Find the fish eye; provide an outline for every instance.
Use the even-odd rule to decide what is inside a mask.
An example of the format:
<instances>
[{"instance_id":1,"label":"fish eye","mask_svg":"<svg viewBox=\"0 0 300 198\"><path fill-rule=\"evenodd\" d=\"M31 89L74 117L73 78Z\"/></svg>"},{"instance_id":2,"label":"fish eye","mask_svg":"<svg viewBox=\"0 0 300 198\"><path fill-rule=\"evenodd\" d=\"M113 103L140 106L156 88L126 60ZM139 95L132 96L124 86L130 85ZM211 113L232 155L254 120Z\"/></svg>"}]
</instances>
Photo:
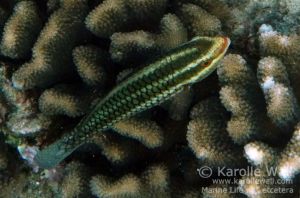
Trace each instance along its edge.
<instances>
[{"instance_id":1,"label":"fish eye","mask_svg":"<svg viewBox=\"0 0 300 198\"><path fill-rule=\"evenodd\" d=\"M207 67L208 66L211 64L211 61L206 61L203 63L203 67Z\"/></svg>"}]
</instances>

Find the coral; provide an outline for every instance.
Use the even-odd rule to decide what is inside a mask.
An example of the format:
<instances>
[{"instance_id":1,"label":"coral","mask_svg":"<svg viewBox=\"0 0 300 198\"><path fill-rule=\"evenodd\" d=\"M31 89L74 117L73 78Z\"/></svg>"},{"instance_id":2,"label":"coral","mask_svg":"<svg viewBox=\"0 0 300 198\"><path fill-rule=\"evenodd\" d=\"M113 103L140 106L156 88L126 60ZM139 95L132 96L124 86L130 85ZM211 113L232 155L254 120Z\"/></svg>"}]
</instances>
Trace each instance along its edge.
<instances>
[{"instance_id":1,"label":"coral","mask_svg":"<svg viewBox=\"0 0 300 198\"><path fill-rule=\"evenodd\" d=\"M40 182L39 175L33 174L26 174L25 172L21 172L9 181L2 184L1 183L2 188L0 193L0 197L20 197L24 198L35 197L41 197L50 198L55 196L55 195L48 184L43 182Z\"/></svg>"},{"instance_id":2,"label":"coral","mask_svg":"<svg viewBox=\"0 0 300 198\"><path fill-rule=\"evenodd\" d=\"M259 106L263 105L258 103L261 101L258 94L259 90L255 75L251 68L247 65L245 60L239 55L233 54L229 54L224 58L222 62L222 66L218 68L217 73L218 71L219 80L222 87L220 91L220 97L222 102L226 109L232 113L232 119L228 122L227 127L228 132L235 142L241 144L246 142L254 136L258 134L262 130L262 126L260 123L261 118L257 116L262 114Z\"/></svg>"},{"instance_id":3,"label":"coral","mask_svg":"<svg viewBox=\"0 0 300 198\"><path fill-rule=\"evenodd\" d=\"M48 0L47 3L47 10L50 14L51 13L57 9L59 8L60 0Z\"/></svg>"},{"instance_id":4,"label":"coral","mask_svg":"<svg viewBox=\"0 0 300 198\"><path fill-rule=\"evenodd\" d=\"M287 73L285 67L279 59L272 57L267 57L260 60L258 64L258 69L257 73L259 82L262 89L264 93L267 104L267 112L273 123L280 127L294 126L299 119L300 114L300 110L292 88L291 88Z\"/></svg>"},{"instance_id":5,"label":"coral","mask_svg":"<svg viewBox=\"0 0 300 198\"><path fill-rule=\"evenodd\" d=\"M101 153L112 163L117 165L124 164L132 163L138 160L145 154L145 149L139 145L127 139L122 138L118 136L111 134L110 134L105 133L100 135L96 135L92 138L93 140L92 142L101 148Z\"/></svg>"},{"instance_id":6,"label":"coral","mask_svg":"<svg viewBox=\"0 0 300 198\"><path fill-rule=\"evenodd\" d=\"M193 151L198 159L202 161L206 164L211 167L226 166L236 166L241 165L243 160L242 151L239 147L232 144L231 140L226 132L225 111L218 100L216 98L212 98L201 102L194 106L191 112L191 120L188 125L187 138L190 147ZM218 141L222 139L222 142Z\"/></svg>"},{"instance_id":7,"label":"coral","mask_svg":"<svg viewBox=\"0 0 300 198\"><path fill-rule=\"evenodd\" d=\"M91 190L95 196L99 197L123 197L137 197L137 195L141 193L139 191L141 188L141 183L140 183L138 178L133 175L129 174L125 176L116 181L110 181L110 179L104 176L99 176L101 175L92 178L90 185L91 186Z\"/></svg>"},{"instance_id":8,"label":"coral","mask_svg":"<svg viewBox=\"0 0 300 198\"><path fill-rule=\"evenodd\" d=\"M78 38L82 38L83 26L83 20L88 10L85 1L78 1L75 0L71 1L62 1L65 3L58 10L53 13L44 27L32 49L33 53L31 61L21 66L18 70L14 72L12 79L14 86L19 89L28 89L36 87L43 87L56 82L71 71L70 65L72 50L75 45Z\"/></svg>"},{"instance_id":9,"label":"coral","mask_svg":"<svg viewBox=\"0 0 300 198\"><path fill-rule=\"evenodd\" d=\"M95 176L91 178L90 184L91 190L94 195L98 197L132 197L168 197L169 174L167 169L162 165L152 165L142 174L140 178L133 174L128 174L118 179L114 179L106 176L100 175Z\"/></svg>"},{"instance_id":10,"label":"coral","mask_svg":"<svg viewBox=\"0 0 300 198\"><path fill-rule=\"evenodd\" d=\"M174 119L175 120L182 120L186 119L189 111L193 96L193 90L188 88L185 89L172 98L166 106L169 113L170 118Z\"/></svg>"},{"instance_id":11,"label":"coral","mask_svg":"<svg viewBox=\"0 0 300 198\"><path fill-rule=\"evenodd\" d=\"M270 25L262 24L259 30L259 35L260 53L264 56L274 56L281 59L282 63L283 63L288 74L288 76L296 98L300 98L300 94L298 82L298 76L300 75L300 71L297 63L300 61L299 57L300 53L300 47L299 49L300 40L300 36L296 34L288 35L284 35L272 29L274 28Z\"/></svg>"},{"instance_id":12,"label":"coral","mask_svg":"<svg viewBox=\"0 0 300 198\"><path fill-rule=\"evenodd\" d=\"M280 152L262 142L255 141L247 144L244 147L245 155L249 162L254 166L260 167L264 167L264 169L266 165L270 166L275 164L277 162L277 158L276 157L279 153Z\"/></svg>"},{"instance_id":13,"label":"coral","mask_svg":"<svg viewBox=\"0 0 300 198\"><path fill-rule=\"evenodd\" d=\"M85 21L87 27L91 32L100 37L109 38L113 33L127 30L131 29L130 26L145 25L143 21L147 20L148 25L160 19L163 14L165 10L167 1L165 0L130 0L126 1L122 0L106 0L100 4L91 12L90 12Z\"/></svg>"},{"instance_id":14,"label":"coral","mask_svg":"<svg viewBox=\"0 0 300 198\"><path fill-rule=\"evenodd\" d=\"M142 30L135 31L131 32L121 33L114 33L111 37L110 53L112 60L118 63L137 64L150 58L156 55L167 51L187 41L187 34L186 29L177 16L172 14L164 15L160 22L159 32L156 34Z\"/></svg>"},{"instance_id":15,"label":"coral","mask_svg":"<svg viewBox=\"0 0 300 198\"><path fill-rule=\"evenodd\" d=\"M105 0L103 3L98 6L92 11L89 14L86 18L85 23L88 29L95 34L100 37L110 37L114 32L118 32L123 30L125 26L126 28L127 23L123 23L127 21L128 21L129 18L125 4L122 0Z\"/></svg>"},{"instance_id":16,"label":"coral","mask_svg":"<svg viewBox=\"0 0 300 198\"><path fill-rule=\"evenodd\" d=\"M286 36L279 33L273 30L271 26L267 28L264 26L268 26L264 24L265 25L260 27L260 36L259 38L261 51L265 54L276 56L279 56L294 55L298 54L300 49L299 45L300 41L300 36L296 35Z\"/></svg>"},{"instance_id":17,"label":"coral","mask_svg":"<svg viewBox=\"0 0 300 198\"><path fill-rule=\"evenodd\" d=\"M293 179L300 171L300 145L299 147L300 141L300 127L299 123L298 123L292 136L289 143L287 144L285 148L280 155L280 158L278 164L279 173L278 173L281 178L286 180Z\"/></svg>"},{"instance_id":18,"label":"coral","mask_svg":"<svg viewBox=\"0 0 300 198\"><path fill-rule=\"evenodd\" d=\"M58 86L45 90L42 94L39 99L39 108L44 114L49 115L66 115L72 117L83 115L87 108L87 103L84 99L84 97L79 95L74 88L66 85L58 85ZM85 92L80 92L83 93Z\"/></svg>"},{"instance_id":19,"label":"coral","mask_svg":"<svg viewBox=\"0 0 300 198\"><path fill-rule=\"evenodd\" d=\"M147 147L150 148L155 148L161 146L163 141L163 132L161 128L154 122L149 120L142 119L138 119L130 118L132 119L123 120L118 122L113 125L113 129L117 131L119 134L135 139L139 141Z\"/></svg>"},{"instance_id":20,"label":"coral","mask_svg":"<svg viewBox=\"0 0 300 198\"><path fill-rule=\"evenodd\" d=\"M156 37L156 43L161 50L162 52L167 51L172 49L187 41L188 39L187 31L185 27L181 21L176 15L172 14L168 14L164 15L160 22L159 30L160 29L158 36L157 34Z\"/></svg>"},{"instance_id":21,"label":"coral","mask_svg":"<svg viewBox=\"0 0 300 198\"><path fill-rule=\"evenodd\" d=\"M6 23L5 25L0 48L3 55L7 56L11 58L23 58L30 53L30 51L42 27L42 22L39 16L37 7L35 2L29 1L23 1L15 5L13 14Z\"/></svg>"},{"instance_id":22,"label":"coral","mask_svg":"<svg viewBox=\"0 0 300 198\"><path fill-rule=\"evenodd\" d=\"M135 62L133 63L139 62L139 60L143 60L147 58L154 53L159 53L157 52L158 50L155 41L154 37L155 36L150 33L141 30L139 31L132 32L126 33L114 33L111 37L110 53L112 58L115 62L121 62L119 63L126 61L130 63L131 62ZM138 60L135 59L134 60L134 56L138 58ZM143 55L147 57L140 56L138 55Z\"/></svg>"},{"instance_id":23,"label":"coral","mask_svg":"<svg viewBox=\"0 0 300 198\"><path fill-rule=\"evenodd\" d=\"M35 136L42 131L46 131L53 121L48 117L44 115L37 112L37 108L35 100L30 94L29 92L18 90L12 86L12 82L10 80L8 76L10 72L11 65L6 65L4 62L2 65L1 72L2 78L1 76L0 84L2 89L3 99L7 104L3 107L12 110L9 112L5 113L5 109L3 109L5 116L6 121L5 124L8 129L9 129L9 133L13 134L17 136Z\"/></svg>"},{"instance_id":24,"label":"coral","mask_svg":"<svg viewBox=\"0 0 300 198\"><path fill-rule=\"evenodd\" d=\"M103 197L124 196L130 196L132 197L137 194L140 194L139 191L141 189L141 185L138 180L134 175L127 175L115 182L111 181L109 181L109 178L101 176L93 177L91 181L91 189L94 195L98 197Z\"/></svg>"},{"instance_id":25,"label":"coral","mask_svg":"<svg viewBox=\"0 0 300 198\"><path fill-rule=\"evenodd\" d=\"M108 67L108 53L94 46L78 46L80 47L76 47L73 51L73 60L76 66L78 73L85 83L92 86L99 86L104 85L105 82L107 77L106 76L105 67Z\"/></svg>"},{"instance_id":26,"label":"coral","mask_svg":"<svg viewBox=\"0 0 300 198\"><path fill-rule=\"evenodd\" d=\"M19 90L13 87L10 78L11 69L12 65L10 64L5 63L1 63L0 73L1 73L0 83L1 87L1 91L3 99L4 100L11 106L15 109L22 111L26 114L28 114L34 110L33 98L29 96L29 93L25 91Z\"/></svg>"},{"instance_id":27,"label":"coral","mask_svg":"<svg viewBox=\"0 0 300 198\"><path fill-rule=\"evenodd\" d=\"M299 14L300 10L300 7L298 2L296 1L298 0L287 0L281 3L284 4L281 6L285 6L291 15L292 14Z\"/></svg>"},{"instance_id":28,"label":"coral","mask_svg":"<svg viewBox=\"0 0 300 198\"><path fill-rule=\"evenodd\" d=\"M68 164L66 168L65 169L65 175L62 181L60 189L61 189L61 193L63 198L84 197L88 196L88 181L87 183L88 175L87 170L86 170L84 165L83 165L79 163L73 162L69 164Z\"/></svg>"},{"instance_id":29,"label":"coral","mask_svg":"<svg viewBox=\"0 0 300 198\"><path fill-rule=\"evenodd\" d=\"M141 25L146 21L150 24L159 21L166 9L167 5L167 0L127 0L126 3L129 9L130 17L134 19L134 23L140 24Z\"/></svg>"},{"instance_id":30,"label":"coral","mask_svg":"<svg viewBox=\"0 0 300 198\"><path fill-rule=\"evenodd\" d=\"M262 181L269 181L275 178L276 181L278 181L277 177L272 175L268 175L267 173L260 169L260 173L254 176L255 175L247 176L243 177L239 182L240 191L248 197L251 198L261 197L262 198L280 198L284 196L285 197L292 197L290 198L297 196L293 189L296 187L291 184L283 182L259 182ZM272 190L272 189L276 189L277 190Z\"/></svg>"},{"instance_id":31,"label":"coral","mask_svg":"<svg viewBox=\"0 0 300 198\"><path fill-rule=\"evenodd\" d=\"M181 9L181 16L182 20L185 24L189 31L192 36L202 35L203 36L212 36L216 35L221 32L221 24L220 20L213 15L210 14L205 10L196 5L192 4L184 4Z\"/></svg>"},{"instance_id":32,"label":"coral","mask_svg":"<svg viewBox=\"0 0 300 198\"><path fill-rule=\"evenodd\" d=\"M7 126L11 131L13 133L16 135L21 136L29 136L36 135L36 133L39 133L48 129L51 123L51 119L43 114L35 114L34 116L30 115L25 115L21 113L23 112L18 111L16 113L10 114L7 122Z\"/></svg>"}]
</instances>

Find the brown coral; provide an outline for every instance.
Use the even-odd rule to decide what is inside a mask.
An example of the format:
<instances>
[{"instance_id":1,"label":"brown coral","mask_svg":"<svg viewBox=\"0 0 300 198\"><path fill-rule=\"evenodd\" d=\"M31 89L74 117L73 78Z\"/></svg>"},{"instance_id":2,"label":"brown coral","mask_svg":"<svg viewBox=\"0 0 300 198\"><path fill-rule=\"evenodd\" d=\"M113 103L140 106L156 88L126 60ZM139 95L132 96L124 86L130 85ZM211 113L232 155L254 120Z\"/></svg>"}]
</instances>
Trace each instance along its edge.
<instances>
[{"instance_id":1,"label":"brown coral","mask_svg":"<svg viewBox=\"0 0 300 198\"><path fill-rule=\"evenodd\" d=\"M18 70L14 72L12 79L14 86L19 89L30 89L37 86L42 87L49 85L64 77L65 74L72 72L70 66L73 46L75 46L78 38L84 36L82 35L83 29L83 20L88 10L88 8L85 1L73 0L71 1L64 1L63 5L51 15L46 25L45 25L32 49L33 53L31 61L21 66Z\"/></svg>"},{"instance_id":2,"label":"brown coral","mask_svg":"<svg viewBox=\"0 0 300 198\"><path fill-rule=\"evenodd\" d=\"M230 167L234 166L241 165L243 161L242 156L242 152L240 148L232 143L231 140L226 131L226 121L225 112L220 103L216 98L212 98L201 102L196 105L191 112L191 116L192 120L189 122L187 134L187 139L190 147L193 151L198 159L202 161L212 167L224 166L228 166ZM221 138L222 142L219 141Z\"/></svg>"},{"instance_id":3,"label":"brown coral","mask_svg":"<svg viewBox=\"0 0 300 198\"><path fill-rule=\"evenodd\" d=\"M129 119L120 121L115 124L114 123L113 129L117 131L119 134L135 139L139 141L147 147L150 148L155 148L161 146L163 142L163 130L154 122L149 120L141 119L136 119L133 118Z\"/></svg>"},{"instance_id":4,"label":"brown coral","mask_svg":"<svg viewBox=\"0 0 300 198\"><path fill-rule=\"evenodd\" d=\"M189 31L192 37L193 36L213 36L221 32L221 24L220 20L213 15L209 14L208 12L196 5L192 4L184 4L181 9L181 16L182 20L185 24Z\"/></svg>"},{"instance_id":5,"label":"brown coral","mask_svg":"<svg viewBox=\"0 0 300 198\"><path fill-rule=\"evenodd\" d=\"M108 53L95 46L78 46L80 47L76 47L73 51L73 60L74 62L79 75L86 84L94 86L96 85L100 86L104 84L106 81L107 75L105 69L108 65Z\"/></svg>"},{"instance_id":6,"label":"brown coral","mask_svg":"<svg viewBox=\"0 0 300 198\"><path fill-rule=\"evenodd\" d=\"M168 170L162 165L155 165L150 167L143 173L141 177L139 177L133 174L128 174L118 179L114 179L106 176L100 175L94 176L90 182L91 191L95 196L108 198L109 197L146 197L144 198L151 197L169 197L168 192L168 188L169 180L168 182L169 175Z\"/></svg>"}]
</instances>

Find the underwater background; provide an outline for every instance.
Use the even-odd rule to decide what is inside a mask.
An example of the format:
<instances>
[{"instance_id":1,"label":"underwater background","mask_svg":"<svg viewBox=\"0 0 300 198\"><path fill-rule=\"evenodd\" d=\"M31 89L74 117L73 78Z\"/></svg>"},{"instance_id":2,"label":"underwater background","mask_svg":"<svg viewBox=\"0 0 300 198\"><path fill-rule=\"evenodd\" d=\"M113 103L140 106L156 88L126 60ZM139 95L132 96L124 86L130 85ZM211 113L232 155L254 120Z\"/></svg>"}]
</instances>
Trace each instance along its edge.
<instances>
[{"instance_id":1,"label":"underwater background","mask_svg":"<svg viewBox=\"0 0 300 198\"><path fill-rule=\"evenodd\" d=\"M0 198L62 197L147 198L212 198L243 197L248 198L300 197L300 14L300 0L108 0L0 0ZM230 38L231 44L215 72L205 79L186 88L168 101L115 124L109 129L98 133L86 144L75 151L60 164L50 169L44 169L35 162L34 158L38 151L50 145L75 127L107 93L150 61L196 36L225 36Z\"/></svg>"}]
</instances>

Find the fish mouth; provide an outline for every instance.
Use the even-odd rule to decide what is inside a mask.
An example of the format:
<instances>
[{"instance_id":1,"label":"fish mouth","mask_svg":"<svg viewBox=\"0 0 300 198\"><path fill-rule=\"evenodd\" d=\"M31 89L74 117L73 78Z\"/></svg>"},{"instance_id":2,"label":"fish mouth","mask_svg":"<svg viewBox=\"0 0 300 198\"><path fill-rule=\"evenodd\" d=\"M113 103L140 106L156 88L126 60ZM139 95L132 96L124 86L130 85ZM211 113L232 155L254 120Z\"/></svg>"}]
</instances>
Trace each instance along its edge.
<instances>
[{"instance_id":1,"label":"fish mouth","mask_svg":"<svg viewBox=\"0 0 300 198\"><path fill-rule=\"evenodd\" d=\"M230 45L231 41L229 37L227 37L223 36L225 37L220 37L221 40L222 38L221 45L220 43L221 47L219 51L216 55L216 58L222 56L226 53L227 50Z\"/></svg>"}]
</instances>

